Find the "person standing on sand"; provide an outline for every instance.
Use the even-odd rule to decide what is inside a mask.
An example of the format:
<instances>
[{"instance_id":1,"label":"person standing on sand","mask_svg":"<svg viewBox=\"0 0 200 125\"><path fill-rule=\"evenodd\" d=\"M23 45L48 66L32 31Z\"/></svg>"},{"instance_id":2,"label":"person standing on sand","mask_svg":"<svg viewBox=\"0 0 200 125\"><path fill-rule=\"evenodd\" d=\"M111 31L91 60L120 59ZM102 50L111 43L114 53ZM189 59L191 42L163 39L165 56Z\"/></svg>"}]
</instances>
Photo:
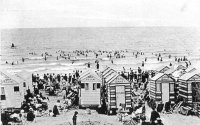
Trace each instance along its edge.
<instances>
[{"instance_id":1,"label":"person standing on sand","mask_svg":"<svg viewBox=\"0 0 200 125\"><path fill-rule=\"evenodd\" d=\"M75 112L72 119L73 121L73 125L76 125L77 121L77 116L78 112L76 110Z\"/></svg>"},{"instance_id":2,"label":"person standing on sand","mask_svg":"<svg viewBox=\"0 0 200 125\"><path fill-rule=\"evenodd\" d=\"M156 123L155 123L158 117L159 119L160 117L160 116L158 112L156 110L155 112L155 108L152 108L153 110L151 113L150 122L151 120L151 125L156 125Z\"/></svg>"},{"instance_id":3,"label":"person standing on sand","mask_svg":"<svg viewBox=\"0 0 200 125\"><path fill-rule=\"evenodd\" d=\"M55 116L59 115L59 111L57 105L54 105L53 110L53 115L54 113L53 117L57 117Z\"/></svg>"}]
</instances>

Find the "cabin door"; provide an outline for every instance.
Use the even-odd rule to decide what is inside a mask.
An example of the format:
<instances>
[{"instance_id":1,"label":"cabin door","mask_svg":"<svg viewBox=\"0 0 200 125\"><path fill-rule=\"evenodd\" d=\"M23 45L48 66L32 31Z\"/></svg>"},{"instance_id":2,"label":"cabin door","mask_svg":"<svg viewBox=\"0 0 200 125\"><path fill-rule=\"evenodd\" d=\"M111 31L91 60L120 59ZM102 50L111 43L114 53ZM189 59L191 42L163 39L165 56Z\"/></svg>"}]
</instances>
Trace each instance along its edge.
<instances>
[{"instance_id":1,"label":"cabin door","mask_svg":"<svg viewBox=\"0 0 200 125\"><path fill-rule=\"evenodd\" d=\"M162 99L163 103L170 101L169 100L169 83L162 83Z\"/></svg>"},{"instance_id":2,"label":"cabin door","mask_svg":"<svg viewBox=\"0 0 200 125\"><path fill-rule=\"evenodd\" d=\"M125 104L125 86L116 86L116 101L117 109L119 107L120 103Z\"/></svg>"}]
</instances>

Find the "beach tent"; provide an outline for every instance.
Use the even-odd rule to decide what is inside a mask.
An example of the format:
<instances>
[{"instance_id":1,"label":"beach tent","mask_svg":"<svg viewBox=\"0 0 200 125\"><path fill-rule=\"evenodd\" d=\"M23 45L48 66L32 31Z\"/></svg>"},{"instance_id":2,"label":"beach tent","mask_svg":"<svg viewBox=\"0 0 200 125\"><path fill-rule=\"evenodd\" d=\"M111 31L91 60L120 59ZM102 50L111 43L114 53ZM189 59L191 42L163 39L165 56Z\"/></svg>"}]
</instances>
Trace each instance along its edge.
<instances>
[{"instance_id":1,"label":"beach tent","mask_svg":"<svg viewBox=\"0 0 200 125\"><path fill-rule=\"evenodd\" d=\"M127 109L131 108L131 83L124 78L114 70L108 67L102 73L102 79L104 80L104 84L106 87L107 102L107 106L108 114L115 112L119 107L121 105L119 104L124 105L125 109Z\"/></svg>"},{"instance_id":2,"label":"beach tent","mask_svg":"<svg viewBox=\"0 0 200 125\"><path fill-rule=\"evenodd\" d=\"M173 78L166 74L162 73L159 73L154 76L154 77L150 79L150 97L156 101L157 102L163 101L162 102L164 103L169 101L170 99L171 103L174 103L175 95L174 91L175 81Z\"/></svg>"},{"instance_id":3,"label":"beach tent","mask_svg":"<svg viewBox=\"0 0 200 125\"><path fill-rule=\"evenodd\" d=\"M0 91L1 95L1 104L2 108L20 108L21 106L21 102L23 101L24 97L23 85L23 81L15 76L13 75L8 74L6 71L0 71L0 76L1 82L0 80L1 90L0 88L1 92Z\"/></svg>"},{"instance_id":4,"label":"beach tent","mask_svg":"<svg viewBox=\"0 0 200 125\"><path fill-rule=\"evenodd\" d=\"M189 104L191 104L195 102L200 102L200 75L196 72L189 72L191 73L186 73L183 75L178 79L179 85L179 95Z\"/></svg>"},{"instance_id":5,"label":"beach tent","mask_svg":"<svg viewBox=\"0 0 200 125\"><path fill-rule=\"evenodd\" d=\"M102 82L101 78L99 77L101 76L98 76L97 72L91 69L89 70L88 70L80 74L79 83L80 81L79 98L79 105L83 107L98 106L100 105L100 90Z\"/></svg>"}]
</instances>

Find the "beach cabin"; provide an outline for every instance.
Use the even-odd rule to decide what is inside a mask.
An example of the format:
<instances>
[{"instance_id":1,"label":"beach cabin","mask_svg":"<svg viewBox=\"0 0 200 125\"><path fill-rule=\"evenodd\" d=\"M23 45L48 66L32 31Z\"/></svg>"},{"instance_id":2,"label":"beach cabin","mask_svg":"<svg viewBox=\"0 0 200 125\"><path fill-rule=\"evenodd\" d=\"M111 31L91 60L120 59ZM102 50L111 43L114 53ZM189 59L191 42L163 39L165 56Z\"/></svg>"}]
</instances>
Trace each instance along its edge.
<instances>
[{"instance_id":1,"label":"beach cabin","mask_svg":"<svg viewBox=\"0 0 200 125\"><path fill-rule=\"evenodd\" d=\"M23 81L14 76L13 76L9 74L4 71L0 71L0 82L1 90L0 88L1 98L1 104L2 108L20 108L21 106L21 102L23 101L24 97L23 85Z\"/></svg>"},{"instance_id":2,"label":"beach cabin","mask_svg":"<svg viewBox=\"0 0 200 125\"><path fill-rule=\"evenodd\" d=\"M178 79L179 85L179 94L188 104L197 103L195 102L200 102L200 75L196 72L192 72L190 73L186 73L183 75Z\"/></svg>"},{"instance_id":3,"label":"beach cabin","mask_svg":"<svg viewBox=\"0 0 200 125\"><path fill-rule=\"evenodd\" d=\"M105 85L106 91L106 95L108 95L104 98L106 98L107 109L107 113L110 114L114 113L119 108L120 104L123 106L124 110L127 110L131 108L131 83L124 78L114 70L110 68L106 68L102 73L103 85Z\"/></svg>"},{"instance_id":4,"label":"beach cabin","mask_svg":"<svg viewBox=\"0 0 200 125\"><path fill-rule=\"evenodd\" d=\"M32 81L32 73L25 71L20 71L22 72L17 72L19 73L15 74L18 78L22 79L23 83L23 87L25 94L27 89L28 90L29 88L32 93L34 91Z\"/></svg>"},{"instance_id":5,"label":"beach cabin","mask_svg":"<svg viewBox=\"0 0 200 125\"><path fill-rule=\"evenodd\" d=\"M101 76L98 76L97 72L91 69L91 70L86 71L81 74L80 73L79 83L80 81L79 96L79 105L82 107L96 107L100 106L100 90L102 82L101 78L99 77Z\"/></svg>"},{"instance_id":6,"label":"beach cabin","mask_svg":"<svg viewBox=\"0 0 200 125\"><path fill-rule=\"evenodd\" d=\"M157 102L163 101L161 102L165 103L169 101L171 101L172 105L174 103L175 95L174 91L175 81L173 78L166 74L162 73L160 73L156 74L152 79L151 77L150 84L150 97L156 101Z\"/></svg>"}]
</instances>

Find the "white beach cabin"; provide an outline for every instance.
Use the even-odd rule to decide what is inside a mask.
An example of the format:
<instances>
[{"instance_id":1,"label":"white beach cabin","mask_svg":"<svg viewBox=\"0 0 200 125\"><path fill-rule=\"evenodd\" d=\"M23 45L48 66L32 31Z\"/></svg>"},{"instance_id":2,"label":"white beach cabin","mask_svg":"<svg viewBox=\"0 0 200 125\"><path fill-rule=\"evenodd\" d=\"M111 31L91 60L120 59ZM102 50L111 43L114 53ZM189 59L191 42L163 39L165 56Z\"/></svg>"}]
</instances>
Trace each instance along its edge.
<instances>
[{"instance_id":1,"label":"white beach cabin","mask_svg":"<svg viewBox=\"0 0 200 125\"><path fill-rule=\"evenodd\" d=\"M96 107L100 106L100 90L102 81L100 77L98 76L97 72L91 69L91 70L86 71L81 74L80 73L79 83L80 81L79 98L79 105L82 107Z\"/></svg>"},{"instance_id":2,"label":"white beach cabin","mask_svg":"<svg viewBox=\"0 0 200 125\"><path fill-rule=\"evenodd\" d=\"M0 71L0 82L1 90L0 88L1 98L1 107L4 108L20 108L21 106L21 104L24 98L23 83L23 81L18 78L14 76L10 75L4 71Z\"/></svg>"},{"instance_id":3,"label":"white beach cabin","mask_svg":"<svg viewBox=\"0 0 200 125\"><path fill-rule=\"evenodd\" d=\"M15 75L19 78L22 79L23 83L23 87L25 94L27 89L28 90L29 88L32 93L34 91L32 81L32 73L26 71L22 71L20 72L19 72Z\"/></svg>"}]
</instances>

